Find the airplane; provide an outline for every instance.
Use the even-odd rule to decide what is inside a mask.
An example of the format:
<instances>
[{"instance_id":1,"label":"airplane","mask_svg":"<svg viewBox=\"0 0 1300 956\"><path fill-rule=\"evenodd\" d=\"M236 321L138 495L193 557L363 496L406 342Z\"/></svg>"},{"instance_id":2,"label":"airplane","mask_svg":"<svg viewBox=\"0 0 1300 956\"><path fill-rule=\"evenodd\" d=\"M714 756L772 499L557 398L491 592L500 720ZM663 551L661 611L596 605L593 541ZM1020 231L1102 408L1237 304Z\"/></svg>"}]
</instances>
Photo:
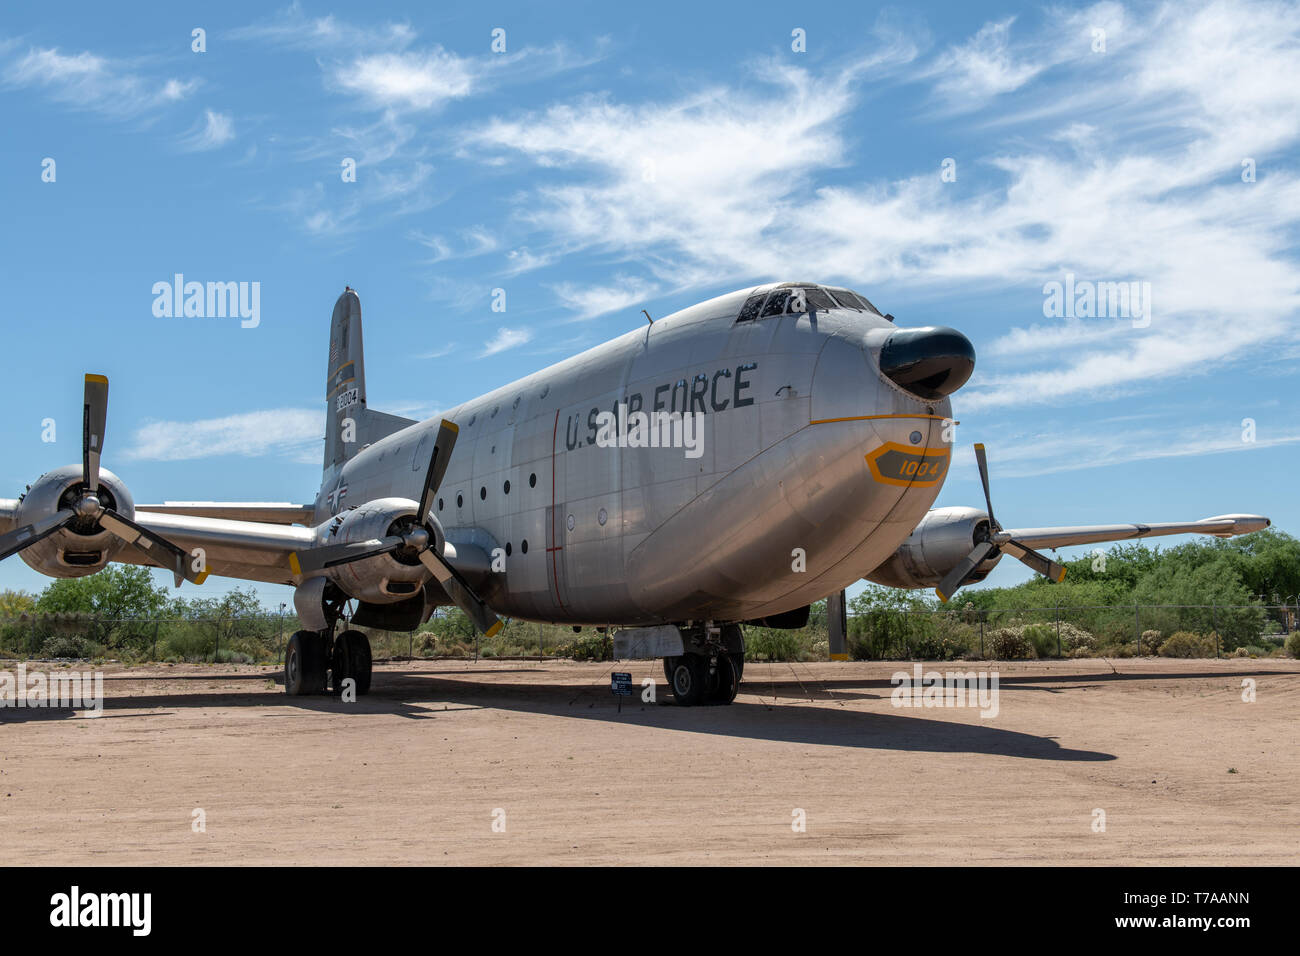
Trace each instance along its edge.
<instances>
[{"instance_id":1,"label":"airplane","mask_svg":"<svg viewBox=\"0 0 1300 956\"><path fill-rule=\"evenodd\" d=\"M983 579L1005 554L1059 582L1065 569L1036 549L1193 532L1225 538L1269 527L1262 515L1229 514L1188 522L1007 529L994 518L985 448L975 447L986 507L933 507L949 469L953 440L952 398L975 369L975 349L961 332L944 326L904 327L852 290L808 282L777 282L717 296L648 324L419 423L367 407L360 299L348 286L333 306L325 387L327 410L322 483L312 504L187 502L136 505L124 481L101 465L109 383L100 374L85 377L82 462L48 471L17 500L0 499L0 560L17 552L30 567L55 578L92 574L114 561L169 569L177 581L202 582L208 574L291 585L300 623L286 647L285 688L292 695L338 692L349 678L360 695L369 692L372 668L368 639L357 627L414 631L441 606L456 605L487 635L502 627L498 615L578 626L614 627L618 658L663 659L665 676L679 705L733 702L744 671L744 624L800 628L813 604L862 578L895 588L934 588L944 602L963 586Z\"/></svg>"}]
</instances>

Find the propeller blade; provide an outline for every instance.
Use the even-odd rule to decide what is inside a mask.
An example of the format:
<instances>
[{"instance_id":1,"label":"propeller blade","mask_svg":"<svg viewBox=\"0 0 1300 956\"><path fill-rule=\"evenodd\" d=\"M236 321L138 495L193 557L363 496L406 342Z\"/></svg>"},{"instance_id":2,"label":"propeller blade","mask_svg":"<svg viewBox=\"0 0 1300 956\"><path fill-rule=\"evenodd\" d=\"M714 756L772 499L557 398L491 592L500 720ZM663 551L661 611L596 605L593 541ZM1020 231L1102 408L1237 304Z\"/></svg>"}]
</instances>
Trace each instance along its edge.
<instances>
[{"instance_id":1,"label":"propeller blade","mask_svg":"<svg viewBox=\"0 0 1300 956\"><path fill-rule=\"evenodd\" d=\"M12 555L56 532L76 517L75 513L66 509L61 509L52 515L16 529L0 537L0 561Z\"/></svg>"},{"instance_id":2,"label":"propeller blade","mask_svg":"<svg viewBox=\"0 0 1300 956\"><path fill-rule=\"evenodd\" d=\"M108 390L108 380L104 375L86 374L84 388L83 429L83 479L92 493L98 490L100 465L106 421Z\"/></svg>"},{"instance_id":3,"label":"propeller blade","mask_svg":"<svg viewBox=\"0 0 1300 956\"><path fill-rule=\"evenodd\" d=\"M208 575L208 571L197 572L192 569L190 554L153 532L113 511L107 509L98 517L99 524L157 565L174 573L177 588L184 579L196 584L202 584Z\"/></svg>"},{"instance_id":4,"label":"propeller blade","mask_svg":"<svg viewBox=\"0 0 1300 956\"><path fill-rule=\"evenodd\" d=\"M936 594L943 603L947 603L954 593L965 584L968 577L981 563L997 551L998 547L991 542L983 541L977 543L973 550L946 575L936 589Z\"/></svg>"},{"instance_id":5,"label":"propeller blade","mask_svg":"<svg viewBox=\"0 0 1300 956\"><path fill-rule=\"evenodd\" d=\"M439 430L432 451L423 489L419 501L419 510L416 515L421 524L427 523L429 513L433 510L435 496L447 469L458 435L458 427L453 423L445 419L440 422Z\"/></svg>"},{"instance_id":6,"label":"propeller blade","mask_svg":"<svg viewBox=\"0 0 1300 956\"><path fill-rule=\"evenodd\" d=\"M991 500L985 446L981 443L976 443L974 447L989 519L993 530L1001 530L994 516Z\"/></svg>"},{"instance_id":7,"label":"propeller blade","mask_svg":"<svg viewBox=\"0 0 1300 956\"><path fill-rule=\"evenodd\" d=\"M489 637L495 635L504 625L473 591L454 568L430 548L420 552L419 559L430 571L456 605L468 616L477 629Z\"/></svg>"},{"instance_id":8,"label":"propeller blade","mask_svg":"<svg viewBox=\"0 0 1300 956\"><path fill-rule=\"evenodd\" d=\"M294 574L300 576L394 551L400 548L406 543L404 537L393 535L384 538L361 542L316 547L290 554L290 567Z\"/></svg>"},{"instance_id":9,"label":"propeller blade","mask_svg":"<svg viewBox=\"0 0 1300 956\"><path fill-rule=\"evenodd\" d=\"M1002 544L1000 550L1016 558L1032 569L1058 583L1062 581L1066 573L1066 569L1062 566L1044 555L1015 540L1011 539Z\"/></svg>"}]
</instances>

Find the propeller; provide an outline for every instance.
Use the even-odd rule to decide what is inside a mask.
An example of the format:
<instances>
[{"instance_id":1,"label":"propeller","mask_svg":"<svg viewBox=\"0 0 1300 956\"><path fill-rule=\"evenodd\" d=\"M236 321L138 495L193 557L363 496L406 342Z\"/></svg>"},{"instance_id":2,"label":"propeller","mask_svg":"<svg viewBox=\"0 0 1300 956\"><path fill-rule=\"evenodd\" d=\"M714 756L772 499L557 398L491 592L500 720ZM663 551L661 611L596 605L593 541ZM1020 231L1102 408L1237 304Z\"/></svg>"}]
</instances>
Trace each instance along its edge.
<instances>
[{"instance_id":1,"label":"propeller","mask_svg":"<svg viewBox=\"0 0 1300 956\"><path fill-rule=\"evenodd\" d=\"M981 481L986 502L989 525L988 536L976 542L971 552L965 557L945 576L936 589L936 594L945 604L959 588L965 585L978 566L996 554L1005 553L1019 560L1030 568L1056 582L1063 580L1066 572L1064 567L1012 538L996 520L991 501L985 445L977 443L974 447Z\"/></svg>"},{"instance_id":2,"label":"propeller","mask_svg":"<svg viewBox=\"0 0 1300 956\"><path fill-rule=\"evenodd\" d=\"M436 494L444 476L458 435L457 425L443 419L434 443L419 502L416 522L396 534L368 541L314 547L290 555L290 565L295 575L302 576L380 555L400 553L417 559L426 567L456 605L468 616L479 631L491 636L501 629L502 623L457 571L433 546L436 539L430 521Z\"/></svg>"},{"instance_id":3,"label":"propeller","mask_svg":"<svg viewBox=\"0 0 1300 956\"><path fill-rule=\"evenodd\" d=\"M100 498L100 463L107 416L108 381L104 375L87 374L85 378L83 414L82 495L68 508L61 508L53 514L0 536L0 561L75 523L79 530L92 531L97 527L109 531L150 562L173 572L177 587L185 579L199 585L207 578L207 571L196 572L192 569L189 554L162 537L112 509Z\"/></svg>"}]
</instances>

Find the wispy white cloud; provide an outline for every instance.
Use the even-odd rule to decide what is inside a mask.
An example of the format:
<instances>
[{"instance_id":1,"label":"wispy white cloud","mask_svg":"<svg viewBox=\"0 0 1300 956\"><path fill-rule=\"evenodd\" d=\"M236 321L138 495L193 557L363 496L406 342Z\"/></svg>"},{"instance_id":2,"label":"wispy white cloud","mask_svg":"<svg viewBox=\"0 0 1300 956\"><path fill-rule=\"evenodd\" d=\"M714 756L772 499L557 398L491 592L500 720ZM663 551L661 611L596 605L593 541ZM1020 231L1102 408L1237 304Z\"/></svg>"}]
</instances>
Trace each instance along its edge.
<instances>
[{"instance_id":1,"label":"wispy white cloud","mask_svg":"<svg viewBox=\"0 0 1300 956\"><path fill-rule=\"evenodd\" d=\"M1009 32L1015 17L986 24L966 43L954 46L939 56L932 68L938 79L935 84L936 92L941 96L956 99L984 99L1018 89L1038 74L1043 67L1035 63L1018 61L1009 48Z\"/></svg>"},{"instance_id":2,"label":"wispy white cloud","mask_svg":"<svg viewBox=\"0 0 1300 956\"><path fill-rule=\"evenodd\" d=\"M232 39L260 41L293 48L317 51L329 51L341 48L358 49L400 49L408 45L415 39L416 33L407 22L388 22L373 26L343 21L332 15L308 17L296 1L270 17L249 25L232 30L229 35Z\"/></svg>"},{"instance_id":3,"label":"wispy white cloud","mask_svg":"<svg viewBox=\"0 0 1300 956\"><path fill-rule=\"evenodd\" d=\"M278 408L192 421L148 421L135 430L124 457L134 460L163 461L188 460L233 455L256 457L272 455L314 461L319 459L324 423L320 409Z\"/></svg>"},{"instance_id":4,"label":"wispy white cloud","mask_svg":"<svg viewBox=\"0 0 1300 956\"><path fill-rule=\"evenodd\" d=\"M1113 467L1131 462L1219 454L1247 454L1261 450L1300 443L1300 431L1287 425L1281 429L1266 430L1253 441L1243 441L1240 427L1234 421L1221 423L1120 429L1090 430L1077 428L1049 430L1036 429L1015 434L1014 438L1000 441L995 437L986 440L993 471L1000 477L1028 477L1097 468ZM977 480L976 464L969 446L961 446L954 451L953 468L969 480Z\"/></svg>"},{"instance_id":5,"label":"wispy white cloud","mask_svg":"<svg viewBox=\"0 0 1300 956\"><path fill-rule=\"evenodd\" d=\"M583 320L593 318L643 303L660 289L658 285L636 276L617 276L614 284L597 286L584 286L573 283L560 283L551 287L565 306L574 311L573 320Z\"/></svg>"},{"instance_id":6,"label":"wispy white cloud","mask_svg":"<svg viewBox=\"0 0 1300 956\"><path fill-rule=\"evenodd\" d=\"M739 82L666 101L630 104L597 95L489 123L470 139L473 146L530 168L539 185L519 195L515 209L534 257L581 251L645 264L656 282L682 287L808 276L871 286L955 291L964 288L1020 290L1039 312L1042 284L1072 272L1090 281L1149 281L1156 311L1147 330L1116 321L1029 325L997 338L960 400L964 409L1058 403L1133 391L1256 355L1300 331L1300 270L1293 239L1300 212L1300 181L1286 164L1275 162L1252 184L1238 177L1242 156L1274 157L1300 143L1300 86L1282 78L1300 75L1300 7L1293 3L1215 0L1130 11L1112 2L1079 11L1047 10L1043 26L1014 33L1006 20L986 25L961 48L966 72L984 70L983 95L999 95L1011 115L1022 106L1033 115L990 156L963 158L961 188L940 181L938 163L889 182L845 178L864 82L862 73L771 65L761 72L771 83ZM1077 112L1049 105L1076 86L1090 91L1086 124ZM1090 24L1107 27L1107 53L1092 52ZM939 86L951 80L924 64L914 73ZM621 302L592 293L588 312Z\"/></svg>"},{"instance_id":7,"label":"wispy white cloud","mask_svg":"<svg viewBox=\"0 0 1300 956\"><path fill-rule=\"evenodd\" d=\"M456 343L451 342L417 356L417 358L424 359L436 359L444 357L452 353L457 348Z\"/></svg>"},{"instance_id":8,"label":"wispy white cloud","mask_svg":"<svg viewBox=\"0 0 1300 956\"><path fill-rule=\"evenodd\" d=\"M486 343L483 350L480 354L480 358L485 358L522 345L530 341L534 335L530 329L513 329L501 327L493 338Z\"/></svg>"},{"instance_id":9,"label":"wispy white cloud","mask_svg":"<svg viewBox=\"0 0 1300 956\"><path fill-rule=\"evenodd\" d=\"M235 138L234 124L231 115L207 109L197 124L181 140L182 148L192 151L206 151L224 146Z\"/></svg>"},{"instance_id":10,"label":"wispy white cloud","mask_svg":"<svg viewBox=\"0 0 1300 956\"><path fill-rule=\"evenodd\" d=\"M427 110L469 95L473 87L473 71L468 60L437 47L420 52L383 53L361 56L337 67L330 74L331 81L338 88L361 96L373 106L404 109Z\"/></svg>"},{"instance_id":11,"label":"wispy white cloud","mask_svg":"<svg viewBox=\"0 0 1300 956\"><path fill-rule=\"evenodd\" d=\"M93 110L112 117L133 117L184 99L197 88L198 80L167 79L148 77L129 62L111 59L85 51L73 54L62 53L58 48L30 48L20 56L12 46L12 53L0 72L0 83L7 87L43 90L52 100L77 108Z\"/></svg>"}]
</instances>

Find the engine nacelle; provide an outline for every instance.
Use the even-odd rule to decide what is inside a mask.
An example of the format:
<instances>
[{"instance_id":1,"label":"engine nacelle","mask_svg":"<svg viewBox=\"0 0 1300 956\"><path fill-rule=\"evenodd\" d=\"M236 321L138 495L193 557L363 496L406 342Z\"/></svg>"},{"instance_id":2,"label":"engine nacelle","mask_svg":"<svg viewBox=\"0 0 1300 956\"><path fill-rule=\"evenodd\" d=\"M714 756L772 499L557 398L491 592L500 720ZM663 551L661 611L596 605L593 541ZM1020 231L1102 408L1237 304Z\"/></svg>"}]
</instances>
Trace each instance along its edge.
<instances>
[{"instance_id":1,"label":"engine nacelle","mask_svg":"<svg viewBox=\"0 0 1300 956\"><path fill-rule=\"evenodd\" d=\"M92 521L79 520L18 553L23 561L35 570L51 577L80 577L100 571L125 545L121 540ZM15 528L49 516L61 508L71 509L84 490L82 468L80 464L60 467L41 476L20 499L14 518ZM99 473L99 495L104 504L128 519L134 519L134 500L121 479L102 467Z\"/></svg>"},{"instance_id":2,"label":"engine nacelle","mask_svg":"<svg viewBox=\"0 0 1300 956\"><path fill-rule=\"evenodd\" d=\"M330 568L326 573L329 579L349 596L366 603L389 604L408 599L418 593L430 574L417 557L399 553L381 555ZM417 521L418 502L403 498L380 498L338 515L320 528L317 544L328 545L364 542L397 534ZM441 555L445 546L445 535L435 516L429 515L426 521L434 534L433 548Z\"/></svg>"},{"instance_id":3,"label":"engine nacelle","mask_svg":"<svg viewBox=\"0 0 1300 956\"><path fill-rule=\"evenodd\" d=\"M910 589L935 587L972 550L977 540L987 536L989 525L988 515L981 510L967 507L949 507L930 510L905 541L891 557L864 578L869 581L891 587ZM992 557L981 563L968 580L982 581L1002 557L996 552Z\"/></svg>"}]
</instances>

